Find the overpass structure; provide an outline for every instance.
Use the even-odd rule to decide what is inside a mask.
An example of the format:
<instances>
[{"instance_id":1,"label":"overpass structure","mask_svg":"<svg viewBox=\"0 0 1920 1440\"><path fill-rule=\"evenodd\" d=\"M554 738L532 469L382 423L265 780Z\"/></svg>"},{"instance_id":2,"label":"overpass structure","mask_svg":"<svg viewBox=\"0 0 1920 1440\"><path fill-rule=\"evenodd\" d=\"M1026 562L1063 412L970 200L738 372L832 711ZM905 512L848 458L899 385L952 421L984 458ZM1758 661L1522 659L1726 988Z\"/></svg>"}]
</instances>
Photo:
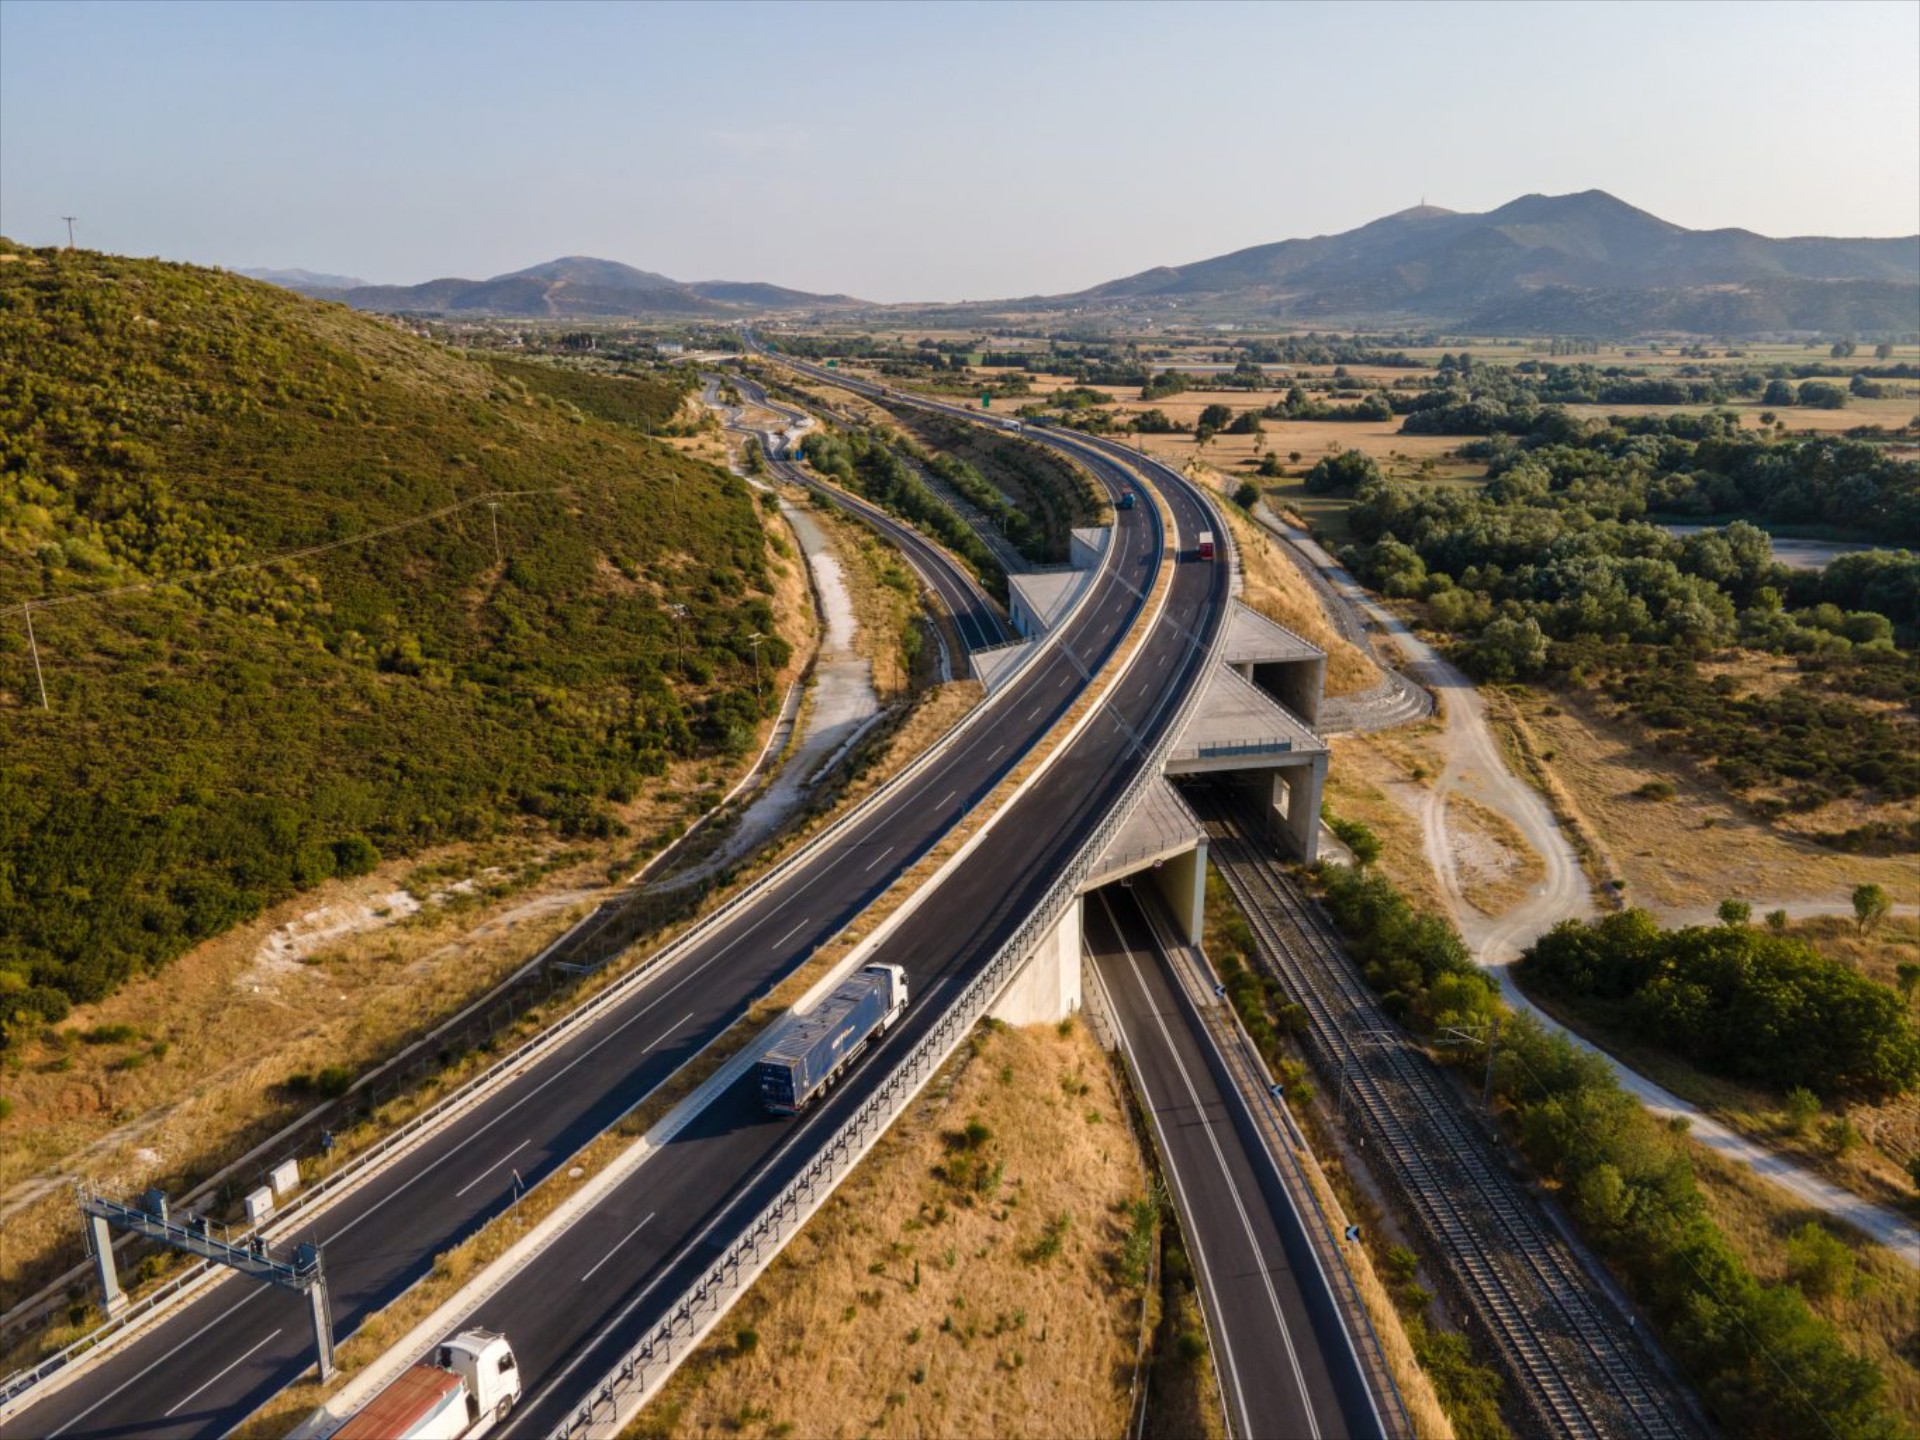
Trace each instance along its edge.
<instances>
[{"instance_id":1,"label":"overpass structure","mask_svg":"<svg viewBox=\"0 0 1920 1440\"><path fill-rule=\"evenodd\" d=\"M715 1087L654 1160L600 1198L526 1273L491 1296L475 1317L513 1336L528 1395L508 1434L570 1430L603 1429L621 1412L615 1383L665 1359L768 1245L783 1215L796 1222L945 1054L1052 937L1092 868L1128 823L1192 715L1225 636L1230 574L1225 562L1167 564L1201 530L1218 528L1199 495L1170 485L1164 504L1120 512L1077 605L937 748L801 852L540 1040L507 1057L377 1168L332 1191L324 1208L290 1212L264 1237L281 1246L296 1235L324 1249L335 1320L343 1337L426 1273L435 1255L473 1234L629 1111L854 918L975 810L1063 720L1069 733L941 873L894 916L863 956L906 964L917 1002L883 1052L798 1123L770 1120L744 1082ZM9 1431L47 1436L223 1434L302 1373L309 1353L298 1297L212 1279L91 1364L13 1398L4 1417ZM1129 483L1111 458L1082 457L1106 485ZM1095 706L1079 704L1092 676L1107 688Z\"/></svg>"},{"instance_id":2,"label":"overpass structure","mask_svg":"<svg viewBox=\"0 0 1920 1440\"><path fill-rule=\"evenodd\" d=\"M894 1038L813 1111L793 1122L769 1119L749 1085L753 1048L730 1060L517 1268L479 1294L455 1321L507 1331L519 1352L527 1402L502 1428L507 1435L613 1435L828 1194L982 1015L1050 1020L1082 1003L1082 956L1134 945L1106 887L1119 881L1167 912L1175 944L1199 936L1208 834L1168 777L1203 777L1233 796L1251 834L1304 859L1314 855L1327 752L1313 731L1325 661L1313 647L1234 602L1230 559L1186 558L1200 530L1224 531L1203 497L1176 475L1088 438L1035 434L1076 456L1116 495L1148 474L1164 505L1118 512L1106 537L1085 537L1076 597L996 661L989 698L906 772L701 925L475 1083L408 1144L293 1224L325 1248L334 1309L345 1333L419 1279L437 1253L473 1233L639 1103L966 820L977 827L966 844L847 960L903 963L917 998ZM1209 1052L1214 1101L1166 1019L1170 992L1143 983L1119 1006L1140 1040L1158 1029L1166 1045L1152 1052L1171 1129L1212 1148L1224 1181L1185 1217L1205 1237L1240 1229L1247 1259L1208 1302L1222 1353L1240 1344L1236 1372L1288 1355L1287 1370L1244 1374L1229 1405L1239 1434L1397 1434L1377 1378L1329 1294L1325 1256L1306 1264L1299 1215L1271 1187L1247 1133L1247 1105L1228 1105L1217 1047ZM87 1371L85 1385L50 1386L0 1407L8 1429L37 1434L224 1434L302 1372L300 1328L279 1293L207 1284ZM994 795L1056 727L1055 747L1006 794ZM1183 1122L1176 1076L1202 1125ZM924 564L960 568L928 544ZM1240 1130L1239 1162L1221 1126Z\"/></svg>"}]
</instances>

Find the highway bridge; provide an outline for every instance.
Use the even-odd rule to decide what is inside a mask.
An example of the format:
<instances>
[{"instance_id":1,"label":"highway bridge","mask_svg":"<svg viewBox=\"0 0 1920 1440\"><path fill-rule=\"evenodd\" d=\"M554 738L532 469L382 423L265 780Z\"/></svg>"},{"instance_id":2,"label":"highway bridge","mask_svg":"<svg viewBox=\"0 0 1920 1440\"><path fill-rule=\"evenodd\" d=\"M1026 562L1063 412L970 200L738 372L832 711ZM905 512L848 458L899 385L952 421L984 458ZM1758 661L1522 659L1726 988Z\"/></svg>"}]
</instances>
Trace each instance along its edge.
<instances>
[{"instance_id":1,"label":"highway bridge","mask_svg":"<svg viewBox=\"0 0 1920 1440\"><path fill-rule=\"evenodd\" d=\"M939 754L697 937L439 1128L329 1207L311 1226L325 1254L336 1332L343 1337L426 1274L436 1255L474 1233L636 1105L917 862L1060 721L1141 617L1164 551L1192 551L1194 535L1214 526L1197 496L1175 487L1166 494L1176 531L1164 536L1155 506L1118 513L1114 535L1082 603L1022 673L973 712ZM673 1304L706 1258L747 1223L885 1072L873 1062L800 1122L769 1120L744 1083L716 1098L662 1155L609 1195L519 1282L494 1297L477 1318L507 1328L520 1354L529 1394L510 1434L545 1433L573 1413L581 1381L597 1377ZM1199 677L1208 642L1226 615L1229 577L1225 561L1174 566L1163 605L1124 678L1073 742L1010 806L991 843L976 848L894 931L880 957L906 965L917 1000L890 1048L907 1051L1028 916L1062 866L1113 807ZM86 1371L83 1382L53 1388L7 1418L9 1432L44 1436L223 1434L311 1367L303 1298L226 1280L182 1304ZM1112 461L1088 460L1106 484L1127 484Z\"/></svg>"},{"instance_id":2,"label":"highway bridge","mask_svg":"<svg viewBox=\"0 0 1920 1440\"><path fill-rule=\"evenodd\" d=\"M337 1329L343 1336L422 1276L435 1255L474 1232L638 1103L930 850L1061 721L1137 624L1144 628L1117 683L1003 813L988 842L963 852L864 957L905 965L916 1000L900 1031L821 1106L795 1122L765 1116L743 1066L658 1152L612 1182L526 1266L494 1288L460 1320L506 1330L518 1350L528 1395L505 1434L613 1434L624 1411L606 1400L643 1365L662 1375L679 1325L719 1277L764 1231L767 1215L863 1127L908 1068L962 1032L955 1017L979 996L1067 880L1088 874L1087 836L1111 834L1120 805L1164 826L1170 806L1141 787L1165 765L1234 778L1279 835L1310 855L1325 757L1297 739L1172 747L1200 707L1224 704L1236 725L1258 710L1256 671L1300 671L1298 654L1262 662L1264 634L1222 680L1236 614L1227 557L1172 565L1160 609L1147 609L1165 554L1192 556L1195 535L1222 527L1180 477L1097 440L1034 432L1086 464L1114 494L1148 476L1167 504L1171 534L1153 504L1119 512L1078 604L934 754L660 962L652 965L318 1217L311 1230L325 1250ZM1163 889L1177 904L1161 924L1194 940L1205 835L1180 842L1200 857L1182 868L1129 832L1101 853L1086 888L1131 873L1156 889L1099 891L1087 908L1087 946L1129 1052L1205 1278L1207 1310L1231 1425L1239 1436L1398 1434L1404 1426L1361 1342L1278 1168L1152 921ZM223 1434L309 1367L303 1300L226 1281L180 1306L70 1384L7 1417L8 1434ZM969 650L999 621L962 566L896 519L834 489L830 495L894 538L949 611ZM1036 946L1077 976L1040 987L1040 1010L1077 987L1080 904ZM1283 763L1294 777L1266 791L1245 781Z\"/></svg>"}]
</instances>

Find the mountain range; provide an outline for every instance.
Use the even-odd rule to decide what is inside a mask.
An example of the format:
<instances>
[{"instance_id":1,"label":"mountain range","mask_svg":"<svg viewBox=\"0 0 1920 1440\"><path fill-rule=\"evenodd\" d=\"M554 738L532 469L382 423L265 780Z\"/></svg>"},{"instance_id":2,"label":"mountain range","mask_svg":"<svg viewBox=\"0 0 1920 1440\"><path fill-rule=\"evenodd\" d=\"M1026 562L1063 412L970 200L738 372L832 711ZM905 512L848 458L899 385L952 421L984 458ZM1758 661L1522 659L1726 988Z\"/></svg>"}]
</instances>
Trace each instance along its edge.
<instances>
[{"instance_id":1,"label":"mountain range","mask_svg":"<svg viewBox=\"0 0 1920 1440\"><path fill-rule=\"evenodd\" d=\"M940 307L957 318L1060 310L1116 318L1169 309L1195 319L1329 327L1438 326L1487 334L1571 334L1612 336L1663 331L1725 336L1802 332L1829 335L1905 335L1920 331L1920 235L1886 239L1770 238L1742 229L1690 230L1596 190L1560 196L1527 195L1486 213L1463 213L1423 204L1339 234L1281 241L1179 266L1161 266L1070 294ZM740 317L764 311L869 308L866 301L752 282L686 282L605 259L573 255L485 280L446 278L411 286L368 286L345 277L295 270L241 272L360 309L407 313L541 318Z\"/></svg>"},{"instance_id":2,"label":"mountain range","mask_svg":"<svg viewBox=\"0 0 1920 1440\"><path fill-rule=\"evenodd\" d=\"M716 281L688 283L613 261L581 256L569 256L484 280L442 278L411 286L374 286L341 277L298 271L251 270L239 272L318 298L340 301L356 309L398 313L577 319L670 316L725 318L761 311L860 307L866 303L845 295L819 295L758 282Z\"/></svg>"},{"instance_id":3,"label":"mountain range","mask_svg":"<svg viewBox=\"0 0 1920 1440\"><path fill-rule=\"evenodd\" d=\"M1715 334L1803 330L1831 333L1911 332L1920 327L1920 235L1889 239L1769 238L1741 229L1690 231L1596 190L1562 196L1528 195L1486 213L1461 213L1423 204L1344 233L1262 245L1191 264L1156 268L1065 296L1035 297L1023 306L1117 311L1176 308L1223 316L1328 323L1438 322L1488 333L1686 331Z\"/></svg>"}]
</instances>

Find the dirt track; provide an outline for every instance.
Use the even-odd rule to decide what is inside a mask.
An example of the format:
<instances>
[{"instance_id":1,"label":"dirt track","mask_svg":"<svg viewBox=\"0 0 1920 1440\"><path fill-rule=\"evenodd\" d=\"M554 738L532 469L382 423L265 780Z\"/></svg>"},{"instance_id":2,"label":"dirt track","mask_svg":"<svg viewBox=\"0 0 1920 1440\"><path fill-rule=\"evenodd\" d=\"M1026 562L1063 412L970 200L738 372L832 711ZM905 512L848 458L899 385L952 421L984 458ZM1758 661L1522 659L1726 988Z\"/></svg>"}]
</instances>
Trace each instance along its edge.
<instances>
[{"instance_id":1,"label":"dirt track","mask_svg":"<svg viewBox=\"0 0 1920 1440\"><path fill-rule=\"evenodd\" d=\"M1656 1115L1685 1118L1691 1138L1784 1188L1805 1204L1849 1223L1914 1266L1920 1267L1920 1231L1903 1216L1855 1195L1726 1126L1632 1070L1538 1009L1513 982L1509 967L1532 940L1563 919L1593 915L1593 896L1571 845L1539 792L1509 769L1487 723L1484 705L1470 679L1376 602L1310 537L1259 507L1255 515L1297 563L1318 568L1315 587L1325 604L1351 607L1351 613L1329 617L1349 635L1369 621L1401 651L1403 670L1438 697L1445 763L1428 796L1421 816L1425 851L1451 914L1478 962L1495 973L1508 1004L1606 1060L1624 1087ZM1545 877L1521 902L1496 917L1484 916L1466 901L1448 825L1448 800L1456 794L1467 795L1510 819L1544 863ZM1786 904L1789 913L1838 913L1846 907L1802 902ZM1693 923L1701 917L1677 914L1661 917L1666 923ZM1776 908L1772 902L1757 901L1755 911Z\"/></svg>"}]
</instances>

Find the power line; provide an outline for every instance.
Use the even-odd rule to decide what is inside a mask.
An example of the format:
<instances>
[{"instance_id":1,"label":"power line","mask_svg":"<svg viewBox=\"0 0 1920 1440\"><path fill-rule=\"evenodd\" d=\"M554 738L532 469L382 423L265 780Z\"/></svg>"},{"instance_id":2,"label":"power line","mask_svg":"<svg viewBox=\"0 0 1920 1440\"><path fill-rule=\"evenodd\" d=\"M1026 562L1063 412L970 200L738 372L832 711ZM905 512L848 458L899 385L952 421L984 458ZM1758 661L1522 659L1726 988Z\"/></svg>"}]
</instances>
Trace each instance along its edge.
<instances>
[{"instance_id":1,"label":"power line","mask_svg":"<svg viewBox=\"0 0 1920 1440\"><path fill-rule=\"evenodd\" d=\"M23 610L36 679L39 689L43 710L50 710L37 650L37 643L34 634L30 607L23 603Z\"/></svg>"},{"instance_id":2,"label":"power line","mask_svg":"<svg viewBox=\"0 0 1920 1440\"><path fill-rule=\"evenodd\" d=\"M465 499L424 514L369 530L348 538L284 552L274 556L208 570L174 574L145 581L20 602L24 610L45 609L112 598L196 580L209 580L266 568L376 539L422 524L441 519L478 503L497 504L500 500L571 493L570 487L561 486L517 491L497 491Z\"/></svg>"}]
</instances>

